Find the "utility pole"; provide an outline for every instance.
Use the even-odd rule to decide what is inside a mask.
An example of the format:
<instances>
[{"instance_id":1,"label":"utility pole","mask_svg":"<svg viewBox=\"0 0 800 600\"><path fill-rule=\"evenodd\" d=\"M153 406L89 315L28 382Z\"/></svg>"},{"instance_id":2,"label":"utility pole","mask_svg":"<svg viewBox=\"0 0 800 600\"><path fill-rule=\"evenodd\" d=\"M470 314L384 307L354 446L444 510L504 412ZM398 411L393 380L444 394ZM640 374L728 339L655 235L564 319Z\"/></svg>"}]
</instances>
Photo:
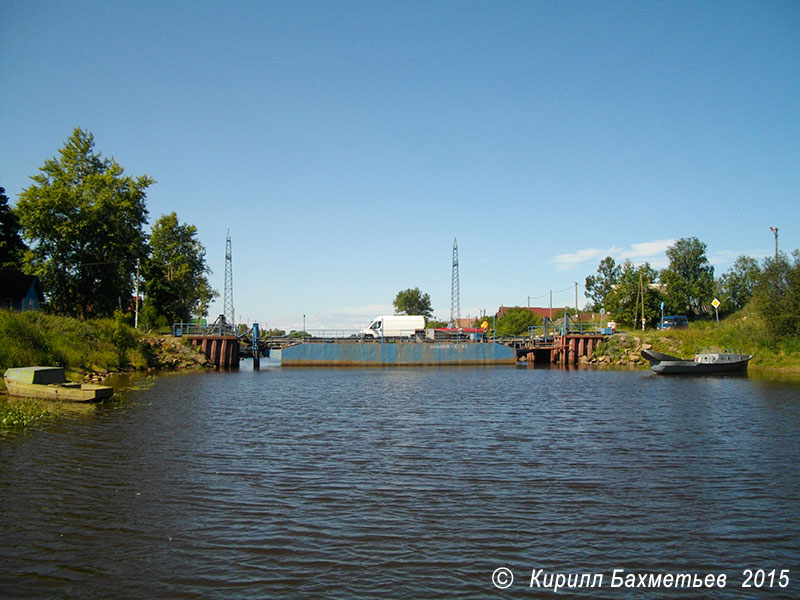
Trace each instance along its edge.
<instances>
[{"instance_id":1,"label":"utility pole","mask_svg":"<svg viewBox=\"0 0 800 600\"><path fill-rule=\"evenodd\" d=\"M141 259L137 258L136 265L136 271L135 294L135 317L134 328L138 329L139 298L139 278L140 260Z\"/></svg>"},{"instance_id":2,"label":"utility pole","mask_svg":"<svg viewBox=\"0 0 800 600\"><path fill-rule=\"evenodd\" d=\"M770 230L774 233L775 243L775 258L777 261L778 257L778 233L779 229L776 227L770 227Z\"/></svg>"},{"instance_id":3,"label":"utility pole","mask_svg":"<svg viewBox=\"0 0 800 600\"><path fill-rule=\"evenodd\" d=\"M640 286L642 301L642 331L646 330L645 329L646 318L645 315L645 297L644 293L643 276L640 270Z\"/></svg>"},{"instance_id":4,"label":"utility pole","mask_svg":"<svg viewBox=\"0 0 800 600\"><path fill-rule=\"evenodd\" d=\"M553 316L552 301L552 290L550 290L550 294L549 311L550 314L549 315L550 320L552 321Z\"/></svg>"},{"instance_id":5,"label":"utility pole","mask_svg":"<svg viewBox=\"0 0 800 600\"><path fill-rule=\"evenodd\" d=\"M575 287L575 299L576 319L578 316L578 283L574 281Z\"/></svg>"}]
</instances>

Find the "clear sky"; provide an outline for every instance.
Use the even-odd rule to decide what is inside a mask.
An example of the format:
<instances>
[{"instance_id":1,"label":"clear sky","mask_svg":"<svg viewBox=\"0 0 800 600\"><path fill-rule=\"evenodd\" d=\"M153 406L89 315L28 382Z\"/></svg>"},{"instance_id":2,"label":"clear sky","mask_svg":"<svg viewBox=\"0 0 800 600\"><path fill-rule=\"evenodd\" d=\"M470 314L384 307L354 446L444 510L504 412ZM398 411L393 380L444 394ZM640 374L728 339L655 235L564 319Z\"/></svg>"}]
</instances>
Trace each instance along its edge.
<instances>
[{"instance_id":1,"label":"clear sky","mask_svg":"<svg viewBox=\"0 0 800 600\"><path fill-rule=\"evenodd\" d=\"M397 291L415 286L430 294L436 317L449 318L452 244L458 238L462 317L508 305L547 305L554 289L554 306L574 305L574 282L582 283L605 255L665 267L664 249L676 238L695 236L708 245L708 256L719 275L742 253L761 258L775 251L770 226L778 226L781 250L800 248L800 2L581 2L348 2L56 1L0 0L0 180L13 204L46 159L55 155L76 126L94 133L97 151L116 159L131 176L146 174L158 180L147 193L151 221L174 210L181 221L197 225L220 298L211 308L212 318L222 310L226 230L232 234L236 318L286 329L314 328L355 328L388 311Z\"/></svg>"}]
</instances>

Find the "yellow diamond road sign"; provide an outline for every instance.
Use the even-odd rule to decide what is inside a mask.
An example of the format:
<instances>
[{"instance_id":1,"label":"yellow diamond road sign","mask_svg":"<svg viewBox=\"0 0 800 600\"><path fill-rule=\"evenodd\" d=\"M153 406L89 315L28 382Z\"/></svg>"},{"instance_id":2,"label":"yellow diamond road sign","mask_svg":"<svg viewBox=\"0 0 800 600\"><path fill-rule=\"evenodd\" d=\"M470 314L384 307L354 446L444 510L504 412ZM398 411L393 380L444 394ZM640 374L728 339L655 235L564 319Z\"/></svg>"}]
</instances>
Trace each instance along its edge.
<instances>
[{"instance_id":1,"label":"yellow diamond road sign","mask_svg":"<svg viewBox=\"0 0 800 600\"><path fill-rule=\"evenodd\" d=\"M720 306L721 302L716 298L714 298L711 304L716 309Z\"/></svg>"}]
</instances>

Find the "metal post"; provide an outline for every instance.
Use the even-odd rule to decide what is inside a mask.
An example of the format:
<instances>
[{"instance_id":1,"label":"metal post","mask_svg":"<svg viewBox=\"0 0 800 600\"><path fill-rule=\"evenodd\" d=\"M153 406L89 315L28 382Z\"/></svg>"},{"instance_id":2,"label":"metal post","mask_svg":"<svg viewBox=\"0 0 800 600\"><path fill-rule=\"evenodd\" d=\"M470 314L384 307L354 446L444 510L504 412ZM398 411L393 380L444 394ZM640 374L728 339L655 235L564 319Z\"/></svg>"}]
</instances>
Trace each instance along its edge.
<instances>
[{"instance_id":1,"label":"metal post","mask_svg":"<svg viewBox=\"0 0 800 600\"><path fill-rule=\"evenodd\" d=\"M776 227L770 227L770 230L774 233L775 243L775 258L777 262L778 256L778 233L779 229Z\"/></svg>"},{"instance_id":2,"label":"metal post","mask_svg":"<svg viewBox=\"0 0 800 600\"><path fill-rule=\"evenodd\" d=\"M305 341L306 331L306 324L305 326L306 320L306 316L304 313L303 318L303 326L302 337L303 341Z\"/></svg>"},{"instance_id":3,"label":"metal post","mask_svg":"<svg viewBox=\"0 0 800 600\"><path fill-rule=\"evenodd\" d=\"M253 345L253 369L257 371L260 370L260 361L259 338L259 323L253 323L252 331Z\"/></svg>"}]
</instances>

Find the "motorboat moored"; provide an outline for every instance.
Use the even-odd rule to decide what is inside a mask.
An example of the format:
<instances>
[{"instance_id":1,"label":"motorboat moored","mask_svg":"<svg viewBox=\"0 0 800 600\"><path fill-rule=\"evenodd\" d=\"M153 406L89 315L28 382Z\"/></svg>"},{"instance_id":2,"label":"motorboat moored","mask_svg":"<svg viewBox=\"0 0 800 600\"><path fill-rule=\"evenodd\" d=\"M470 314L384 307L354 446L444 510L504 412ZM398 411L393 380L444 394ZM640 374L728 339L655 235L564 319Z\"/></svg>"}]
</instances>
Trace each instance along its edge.
<instances>
[{"instance_id":1,"label":"motorboat moored","mask_svg":"<svg viewBox=\"0 0 800 600\"><path fill-rule=\"evenodd\" d=\"M649 361L653 372L660 374L721 374L746 373L748 363L754 355L741 354L726 352L704 352L695 354L694 359L689 360L649 350L642 350L641 353L644 358Z\"/></svg>"}]
</instances>

